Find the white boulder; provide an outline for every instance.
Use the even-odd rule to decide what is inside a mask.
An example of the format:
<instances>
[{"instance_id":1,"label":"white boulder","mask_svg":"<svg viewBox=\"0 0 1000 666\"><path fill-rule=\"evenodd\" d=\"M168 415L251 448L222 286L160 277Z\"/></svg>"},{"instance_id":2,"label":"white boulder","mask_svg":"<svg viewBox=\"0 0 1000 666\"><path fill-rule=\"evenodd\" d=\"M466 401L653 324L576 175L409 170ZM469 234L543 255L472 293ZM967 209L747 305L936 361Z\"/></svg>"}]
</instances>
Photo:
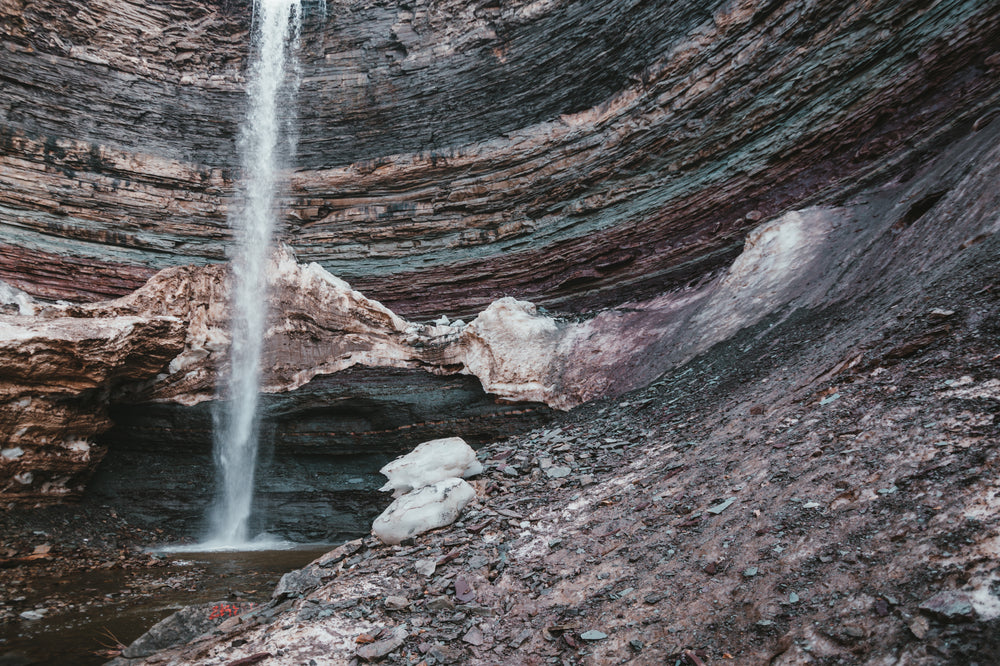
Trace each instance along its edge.
<instances>
[{"instance_id":1,"label":"white boulder","mask_svg":"<svg viewBox=\"0 0 1000 666\"><path fill-rule=\"evenodd\" d=\"M483 469L482 464L478 461L474 450L459 436L422 442L411 452L391 462L379 470L389 481L379 490L386 491L393 490L393 497L398 497L413 490L450 478L466 478L481 473Z\"/></svg>"},{"instance_id":2,"label":"white boulder","mask_svg":"<svg viewBox=\"0 0 1000 666\"><path fill-rule=\"evenodd\" d=\"M373 523L372 533L386 544L395 545L410 537L450 524L455 521L465 507L477 495L470 484L459 478L448 478L408 493L395 500Z\"/></svg>"}]
</instances>

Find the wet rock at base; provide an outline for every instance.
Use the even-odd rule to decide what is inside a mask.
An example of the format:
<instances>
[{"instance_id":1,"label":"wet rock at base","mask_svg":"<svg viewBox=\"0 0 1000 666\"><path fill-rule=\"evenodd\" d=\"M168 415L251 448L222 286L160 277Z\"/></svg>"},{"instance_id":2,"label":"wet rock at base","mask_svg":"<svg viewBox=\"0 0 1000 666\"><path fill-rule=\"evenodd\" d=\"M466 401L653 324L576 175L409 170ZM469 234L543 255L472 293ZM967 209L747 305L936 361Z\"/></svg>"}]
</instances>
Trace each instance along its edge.
<instances>
[{"instance_id":1,"label":"wet rock at base","mask_svg":"<svg viewBox=\"0 0 1000 666\"><path fill-rule=\"evenodd\" d=\"M311 565L305 568L292 571L283 575L272 594L272 598L277 599L284 597L297 597L318 587L322 581L318 566Z\"/></svg>"},{"instance_id":2,"label":"wet rock at base","mask_svg":"<svg viewBox=\"0 0 1000 666\"><path fill-rule=\"evenodd\" d=\"M214 609L220 605L219 603L207 603L181 609L157 623L122 651L122 656L128 659L144 658L164 649L188 642L214 628L217 624L216 619L212 617Z\"/></svg>"}]
</instances>

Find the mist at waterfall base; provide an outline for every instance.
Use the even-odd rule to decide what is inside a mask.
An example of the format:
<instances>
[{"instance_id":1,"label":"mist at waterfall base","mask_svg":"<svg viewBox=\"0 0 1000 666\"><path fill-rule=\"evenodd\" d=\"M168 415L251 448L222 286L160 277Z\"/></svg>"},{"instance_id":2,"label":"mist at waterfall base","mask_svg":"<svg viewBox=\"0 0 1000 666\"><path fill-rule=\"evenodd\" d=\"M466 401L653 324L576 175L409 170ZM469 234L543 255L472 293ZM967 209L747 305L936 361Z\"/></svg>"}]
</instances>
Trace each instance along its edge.
<instances>
[{"instance_id":1,"label":"mist at waterfall base","mask_svg":"<svg viewBox=\"0 0 1000 666\"><path fill-rule=\"evenodd\" d=\"M255 0L252 45L252 61L248 74L247 114L240 132L239 147L243 177L240 196L229 221L236 241L230 259L232 268L230 365L221 383L219 407L212 416L215 423L214 450L217 489L215 501L209 513L209 532L204 542L197 547L203 550L240 550L283 547L287 543L264 535L251 538L250 525L260 435L259 400L262 349L267 315L267 267L280 206L283 167L294 150L295 133L292 120L298 73L295 58L301 27L301 0Z\"/></svg>"}]
</instances>

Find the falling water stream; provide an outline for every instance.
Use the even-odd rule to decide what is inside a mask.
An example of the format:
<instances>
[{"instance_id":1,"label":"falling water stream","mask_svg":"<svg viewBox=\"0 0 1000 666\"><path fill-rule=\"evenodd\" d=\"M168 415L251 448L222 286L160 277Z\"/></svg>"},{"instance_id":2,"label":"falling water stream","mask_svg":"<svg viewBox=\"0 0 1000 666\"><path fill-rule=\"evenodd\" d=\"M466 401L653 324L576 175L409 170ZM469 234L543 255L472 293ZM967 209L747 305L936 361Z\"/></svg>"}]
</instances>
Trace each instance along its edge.
<instances>
[{"instance_id":1,"label":"falling water stream","mask_svg":"<svg viewBox=\"0 0 1000 666\"><path fill-rule=\"evenodd\" d=\"M255 0L251 64L248 75L248 107L238 143L243 177L240 199L229 219L236 239L231 258L232 267L230 367L222 383L220 408L215 417L214 453L217 473L217 500L210 513L210 530L204 547L241 549L251 545L250 523L257 458L259 424L258 401L261 373L261 359L267 312L267 269L279 206L284 158L291 153L294 136L287 110L292 107L298 79L295 57L301 26L301 0Z\"/></svg>"}]
</instances>

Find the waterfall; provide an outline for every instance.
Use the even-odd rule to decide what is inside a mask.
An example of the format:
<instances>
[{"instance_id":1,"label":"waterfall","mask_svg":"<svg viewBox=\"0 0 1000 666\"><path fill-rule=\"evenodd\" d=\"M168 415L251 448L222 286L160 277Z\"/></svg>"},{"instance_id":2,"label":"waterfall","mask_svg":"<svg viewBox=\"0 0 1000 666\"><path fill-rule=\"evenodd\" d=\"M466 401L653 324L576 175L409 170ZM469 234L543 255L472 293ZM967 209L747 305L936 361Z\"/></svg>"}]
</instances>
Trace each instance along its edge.
<instances>
[{"instance_id":1,"label":"waterfall","mask_svg":"<svg viewBox=\"0 0 1000 666\"><path fill-rule=\"evenodd\" d=\"M220 406L215 415L214 452L218 495L210 513L209 546L237 547L248 542L258 444L261 357L267 316L267 268L279 206L283 158L294 149L289 113L297 86L298 74L294 58L301 27L301 0L254 0L252 60L248 75L248 105L239 140L242 177L239 199L229 219L236 240L231 254L232 276L230 301L231 317L230 368L220 382Z\"/></svg>"}]
</instances>

